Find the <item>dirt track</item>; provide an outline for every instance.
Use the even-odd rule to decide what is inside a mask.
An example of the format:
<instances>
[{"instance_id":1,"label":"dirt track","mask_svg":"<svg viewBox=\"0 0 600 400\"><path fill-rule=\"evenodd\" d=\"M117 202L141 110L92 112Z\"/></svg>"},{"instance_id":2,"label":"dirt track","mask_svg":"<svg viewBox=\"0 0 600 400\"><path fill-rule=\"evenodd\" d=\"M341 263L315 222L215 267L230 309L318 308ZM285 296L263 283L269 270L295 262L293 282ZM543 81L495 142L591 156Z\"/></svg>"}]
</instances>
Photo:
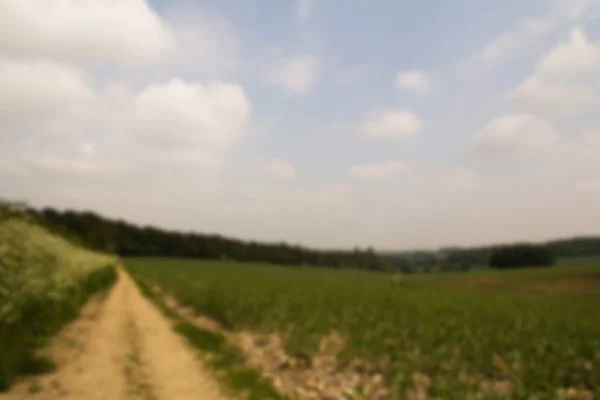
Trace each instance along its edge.
<instances>
[{"instance_id":1,"label":"dirt track","mask_svg":"<svg viewBox=\"0 0 600 400\"><path fill-rule=\"evenodd\" d=\"M59 365L56 371L47 375L29 378L15 386L7 393L0 394L0 400L34 399L100 400L138 399L151 400L177 400L200 399L213 400L225 398L211 375L199 364L195 354L186 344L183 339L172 331L170 324L141 294L129 276L120 270L119 280L104 302L96 301L86 306L80 319L68 327L55 338L49 349L50 355Z\"/></svg>"}]
</instances>

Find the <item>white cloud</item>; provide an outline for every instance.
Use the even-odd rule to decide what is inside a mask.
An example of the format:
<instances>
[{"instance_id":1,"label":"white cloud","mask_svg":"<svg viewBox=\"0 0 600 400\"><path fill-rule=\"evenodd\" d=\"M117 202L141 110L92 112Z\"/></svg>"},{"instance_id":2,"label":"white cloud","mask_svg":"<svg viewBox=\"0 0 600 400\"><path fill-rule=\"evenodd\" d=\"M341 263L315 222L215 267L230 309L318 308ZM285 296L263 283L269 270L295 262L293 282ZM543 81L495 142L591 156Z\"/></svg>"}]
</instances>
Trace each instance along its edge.
<instances>
[{"instance_id":1,"label":"white cloud","mask_svg":"<svg viewBox=\"0 0 600 400\"><path fill-rule=\"evenodd\" d=\"M381 180L390 178L399 175L406 177L412 176L414 172L411 167L398 160L391 159L379 162L352 165L348 170L348 175L353 178L367 180Z\"/></svg>"},{"instance_id":2,"label":"white cloud","mask_svg":"<svg viewBox=\"0 0 600 400\"><path fill-rule=\"evenodd\" d=\"M514 236L516 219L532 228L524 234L551 235L595 229L590 221L597 220L598 175L589 173L600 169L600 134L591 128L599 126L593 116L597 70L597 43L577 29L571 38L540 58L528 86L541 91L536 97L510 99L508 114L491 121L474 141L481 150L511 154L522 149L550 149L513 162L509 172L494 170L497 165L482 163L472 169L448 167L447 171L416 171L395 159L349 166L341 183L317 183L308 176L296 180L293 166L281 159L256 165L257 175L268 175L275 179L244 179L239 170L255 137L277 130L261 108L261 120L252 120L252 104L240 85L211 80L241 70L240 54L255 50L243 48L234 26L223 17L195 8L167 7L160 17L149 8L150 0L26 0L0 3L0 185L8 195L40 204L94 209L131 220L173 228L220 232L250 238L291 239L320 246L346 246L371 242L388 246L435 246L451 237L462 243ZM363 135L375 138L412 136L421 131L424 124L413 112L391 106L328 127L341 135ZM276 58L263 78L291 94L304 95L315 91L325 62L311 54ZM409 70L396 84L416 94L432 89L429 77ZM332 83L349 86L367 78L365 69L351 66L341 70ZM570 106L573 117L588 109L591 118L575 118L576 125L553 120L557 110ZM587 11L585 6L568 11L576 25ZM514 53L509 49L489 58L492 66ZM532 25L523 30L542 37L546 27ZM309 20L314 3L299 11L298 18ZM553 125L569 136L559 141ZM449 162L444 151L433 164ZM492 189L496 184L507 189L496 196ZM370 143L364 154L383 145ZM249 126L255 130L252 140L246 136ZM385 183L409 184L409 190ZM563 105L545 106L542 100ZM553 116L538 112L553 109ZM22 20L12 17L22 11ZM515 218L506 218L508 208ZM513 109L527 104L528 110Z\"/></svg>"},{"instance_id":3,"label":"white cloud","mask_svg":"<svg viewBox=\"0 0 600 400\"><path fill-rule=\"evenodd\" d=\"M571 183L589 176L590 171L600 171L600 131L590 131L582 134L573 134L565 138L551 151L547 160L549 167L556 171L552 174L555 176L560 174L563 180L567 183Z\"/></svg>"},{"instance_id":4,"label":"white cloud","mask_svg":"<svg viewBox=\"0 0 600 400\"><path fill-rule=\"evenodd\" d=\"M479 192L481 188L480 180L478 174L473 170L461 167L457 167L452 169L441 172L438 177L438 185L445 191L451 193L472 193Z\"/></svg>"},{"instance_id":5,"label":"white cloud","mask_svg":"<svg viewBox=\"0 0 600 400\"><path fill-rule=\"evenodd\" d=\"M547 53L539 62L537 69L547 76L554 76L558 78L569 77L574 77L578 75L582 75L587 76L591 73L597 73L600 62L600 43L590 43L584 30L580 28L575 28L571 31L570 40L565 42L561 42Z\"/></svg>"},{"instance_id":6,"label":"white cloud","mask_svg":"<svg viewBox=\"0 0 600 400\"><path fill-rule=\"evenodd\" d=\"M82 145L82 149L84 153L89 155L94 153L95 149L94 145L90 143L83 143Z\"/></svg>"},{"instance_id":7,"label":"white cloud","mask_svg":"<svg viewBox=\"0 0 600 400\"><path fill-rule=\"evenodd\" d=\"M342 68L336 76L335 80L338 85L347 87L356 85L361 79L364 72L363 68L354 66L352 67L348 67Z\"/></svg>"},{"instance_id":8,"label":"white cloud","mask_svg":"<svg viewBox=\"0 0 600 400\"><path fill-rule=\"evenodd\" d=\"M14 175L18 175L22 176L25 175L25 171L23 167L18 163L14 162L14 160L10 160L5 157L4 158L0 158L0 172L7 174Z\"/></svg>"},{"instance_id":9,"label":"white cloud","mask_svg":"<svg viewBox=\"0 0 600 400\"><path fill-rule=\"evenodd\" d=\"M257 214L261 215L270 213L274 210L272 207L266 204L258 203L253 203L241 204L233 203L225 205L225 211L227 212L243 214Z\"/></svg>"},{"instance_id":10,"label":"white cloud","mask_svg":"<svg viewBox=\"0 0 600 400\"><path fill-rule=\"evenodd\" d=\"M586 194L600 194L600 180L581 180L576 183L576 191Z\"/></svg>"},{"instance_id":11,"label":"white cloud","mask_svg":"<svg viewBox=\"0 0 600 400\"><path fill-rule=\"evenodd\" d=\"M422 121L413 113L406 110L374 110L369 113L360 125L360 132L367 137L380 138L396 136L401 137L409 137L414 135L420 131L422 127Z\"/></svg>"},{"instance_id":12,"label":"white cloud","mask_svg":"<svg viewBox=\"0 0 600 400\"><path fill-rule=\"evenodd\" d=\"M290 188L284 191L278 187L262 190L259 195L272 202L280 202L302 204L309 204L325 206L346 206L351 202L350 199L353 190L352 186L347 183L330 183L326 184L311 184Z\"/></svg>"},{"instance_id":13,"label":"white cloud","mask_svg":"<svg viewBox=\"0 0 600 400\"><path fill-rule=\"evenodd\" d=\"M508 114L503 116L495 118L491 121L483 128L478 131L471 140L471 145L473 150L484 155L496 155L503 156L515 154L525 151L539 150L550 146L557 143L560 138L559 134L550 123L533 115L525 114Z\"/></svg>"},{"instance_id":14,"label":"white cloud","mask_svg":"<svg viewBox=\"0 0 600 400\"><path fill-rule=\"evenodd\" d=\"M170 30L150 8L145 0L95 0L91 1L71 0L20 0L0 2L0 53L14 57L36 58L41 57L87 62L116 63L127 64L151 61L159 58L174 45Z\"/></svg>"},{"instance_id":15,"label":"white cloud","mask_svg":"<svg viewBox=\"0 0 600 400\"><path fill-rule=\"evenodd\" d=\"M475 54L465 61L466 66L476 69L485 68L489 68L509 59L516 54L523 51L535 43L542 36L551 33L555 28L553 17L545 16L534 18L525 18L521 20L514 26L512 30L505 32L496 37L486 44L482 50Z\"/></svg>"},{"instance_id":16,"label":"white cloud","mask_svg":"<svg viewBox=\"0 0 600 400\"><path fill-rule=\"evenodd\" d=\"M122 165L99 162L95 159L86 158L86 156L77 151L72 151L68 144L55 144L52 151L41 149L31 149L24 153L22 160L25 162L27 167L34 167L47 172L57 173L61 175L84 176L88 177L93 176L97 177L111 175L117 175L123 171L124 166Z\"/></svg>"},{"instance_id":17,"label":"white cloud","mask_svg":"<svg viewBox=\"0 0 600 400\"><path fill-rule=\"evenodd\" d=\"M144 137L145 141L153 142L160 148L168 148L172 146L186 148L205 145L216 146L229 144L239 136L249 120L251 109L250 103L243 90L240 86L216 81L206 85L186 83L180 80L173 80L165 84L152 84L136 96L133 111L133 119L139 135Z\"/></svg>"},{"instance_id":18,"label":"white cloud","mask_svg":"<svg viewBox=\"0 0 600 400\"><path fill-rule=\"evenodd\" d=\"M297 16L300 21L304 21L308 19L311 15L316 3L316 0L298 0L297 9Z\"/></svg>"},{"instance_id":19,"label":"white cloud","mask_svg":"<svg viewBox=\"0 0 600 400\"><path fill-rule=\"evenodd\" d=\"M492 39L478 52L462 63L471 70L477 70L490 68L508 60L532 47L543 37L555 32L561 28L596 18L599 2L595 0L574 0L569 2L563 1L555 1L547 11L539 16L522 18L509 30Z\"/></svg>"},{"instance_id":20,"label":"white cloud","mask_svg":"<svg viewBox=\"0 0 600 400\"><path fill-rule=\"evenodd\" d=\"M513 135L506 135L506 146L516 148L527 142L530 149L545 149L538 160L544 163L544 170L554 170L553 174L544 177L546 184L575 185L579 192L588 192L592 190L590 185L581 179L591 171L600 168L600 122L597 111L597 100L600 96L600 42L591 42L581 28L573 28L568 40L559 42L539 58L532 73L517 87L506 94L507 106L523 115L529 115L529 127L522 124L516 124ZM561 128L561 138L553 126ZM539 183L542 178L541 174L534 179Z\"/></svg>"},{"instance_id":21,"label":"white cloud","mask_svg":"<svg viewBox=\"0 0 600 400\"><path fill-rule=\"evenodd\" d=\"M515 89L508 92L506 96L509 105L515 108L526 109L552 116L558 115L569 116L581 116L583 112L597 112L597 100L600 96L600 42L590 42L582 29L577 28L572 30L570 40L566 42L561 42L546 54L538 61L534 71L528 78Z\"/></svg>"},{"instance_id":22,"label":"white cloud","mask_svg":"<svg viewBox=\"0 0 600 400\"><path fill-rule=\"evenodd\" d=\"M179 80L173 80L167 83L150 85L131 99L131 106L125 109L127 114L122 117L129 129L127 145L139 152L145 151L149 157L168 162L210 168L218 167L221 150L231 145L243 134L251 116L251 105L241 86L215 81L204 85L197 83L190 83Z\"/></svg>"},{"instance_id":23,"label":"white cloud","mask_svg":"<svg viewBox=\"0 0 600 400\"><path fill-rule=\"evenodd\" d=\"M348 121L335 121L327 123L319 128L319 132L325 135L345 135L352 134L374 139L380 139L396 137L403 138L411 137L419 133L422 129L423 123L416 114L408 110L400 109L375 109L370 111L360 120Z\"/></svg>"},{"instance_id":24,"label":"white cloud","mask_svg":"<svg viewBox=\"0 0 600 400\"><path fill-rule=\"evenodd\" d=\"M170 10L166 17L169 24L172 28L176 43L175 48L176 52L168 57L168 64L177 70L197 75L201 73L212 76L216 73L221 73L234 70L240 66L239 43L238 35L232 23L223 17L195 7L184 7Z\"/></svg>"},{"instance_id":25,"label":"white cloud","mask_svg":"<svg viewBox=\"0 0 600 400\"><path fill-rule=\"evenodd\" d=\"M22 62L4 58L0 55L0 123L6 129L13 128L20 128L33 125L48 128L53 124L60 125L81 118L93 105L95 96L93 92L88 86L88 78L82 71L74 67L53 62L45 61Z\"/></svg>"},{"instance_id":26,"label":"white cloud","mask_svg":"<svg viewBox=\"0 0 600 400\"><path fill-rule=\"evenodd\" d=\"M545 178L547 183L560 181L562 185L575 185L579 192L590 192L593 185L582 180L589 172L600 168L600 122L597 111L597 100L600 96L600 42L593 42L588 39L586 34L581 28L573 28L568 40L561 41L540 57L536 64L532 73L517 87L506 94L507 104L511 109L537 116L537 124L526 129L519 135L530 139L530 147L547 148L541 155L545 170L555 170L552 175ZM550 126L550 122L561 129L562 137ZM535 181L540 182L541 175Z\"/></svg>"},{"instance_id":27,"label":"white cloud","mask_svg":"<svg viewBox=\"0 0 600 400\"><path fill-rule=\"evenodd\" d=\"M266 71L265 79L270 85L278 86L289 93L295 95L307 95L313 88L318 80L320 72L319 61L317 56L306 54L280 59L274 62Z\"/></svg>"},{"instance_id":28,"label":"white cloud","mask_svg":"<svg viewBox=\"0 0 600 400\"><path fill-rule=\"evenodd\" d=\"M596 164L600 169L600 128L596 131L591 131L562 141L560 151L556 152L557 161L564 162L564 160L569 160L575 163L587 163L591 162Z\"/></svg>"},{"instance_id":29,"label":"white cloud","mask_svg":"<svg viewBox=\"0 0 600 400\"><path fill-rule=\"evenodd\" d=\"M295 175L295 171L292 165L284 160L278 159L272 159L272 160L265 162L263 167L265 172L269 177L282 180L287 180L292 179Z\"/></svg>"},{"instance_id":30,"label":"white cloud","mask_svg":"<svg viewBox=\"0 0 600 400\"><path fill-rule=\"evenodd\" d=\"M6 104L13 113L0 114L0 128L12 133L4 137L1 156L26 169L34 168L64 174L95 176L118 175L122 172L135 173L146 171L150 175L166 164L175 166L184 164L185 168L213 169L219 166L222 150L235 142L244 131L251 116L251 106L242 88L233 84L214 82L205 85L175 80L162 84L153 84L134 94L120 84L112 84L103 92L95 92L77 77L77 71L51 64L47 69L31 62L19 71L38 75L31 78L34 83L39 81L41 85L13 85L14 79L4 83L3 77L12 78L14 74L0 74L0 104ZM49 71L55 78L42 74ZM72 110L78 110L74 119ZM34 124L28 123L28 118L34 120ZM65 79L55 79L63 74Z\"/></svg>"},{"instance_id":31,"label":"white cloud","mask_svg":"<svg viewBox=\"0 0 600 400\"><path fill-rule=\"evenodd\" d=\"M422 95L431 92L431 77L426 73L420 70L411 70L409 71L402 71L397 74L396 81L396 85L400 90L405 90L414 94Z\"/></svg>"}]
</instances>

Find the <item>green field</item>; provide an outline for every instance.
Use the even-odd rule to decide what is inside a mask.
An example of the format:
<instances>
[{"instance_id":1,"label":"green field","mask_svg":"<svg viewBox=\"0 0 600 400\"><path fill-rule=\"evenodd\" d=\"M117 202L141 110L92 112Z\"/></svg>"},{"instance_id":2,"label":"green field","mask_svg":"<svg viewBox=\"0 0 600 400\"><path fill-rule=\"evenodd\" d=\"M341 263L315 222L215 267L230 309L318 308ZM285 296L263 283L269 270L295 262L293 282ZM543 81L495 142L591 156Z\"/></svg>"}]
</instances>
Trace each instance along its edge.
<instances>
[{"instance_id":1,"label":"green field","mask_svg":"<svg viewBox=\"0 0 600 400\"><path fill-rule=\"evenodd\" d=\"M136 279L161 286L181 303L217 320L229 329L279 333L283 336L288 352L296 356L310 357L321 337L332 331L340 332L348 341L340 357L342 363L358 358L368 361L384 374L390 387L397 393L407 393L414 373L426 374L431 380L430 397L443 399L494 398L485 388L496 383L506 383L511 387L513 398L542 399L557 398L557 390L571 388L590 391L600 398L600 259L568 260L553 268L499 272L491 270L480 270L467 273L406 275L394 283L391 275L355 271L306 268L289 268L221 262L156 259L127 259L126 265Z\"/></svg>"}]
</instances>

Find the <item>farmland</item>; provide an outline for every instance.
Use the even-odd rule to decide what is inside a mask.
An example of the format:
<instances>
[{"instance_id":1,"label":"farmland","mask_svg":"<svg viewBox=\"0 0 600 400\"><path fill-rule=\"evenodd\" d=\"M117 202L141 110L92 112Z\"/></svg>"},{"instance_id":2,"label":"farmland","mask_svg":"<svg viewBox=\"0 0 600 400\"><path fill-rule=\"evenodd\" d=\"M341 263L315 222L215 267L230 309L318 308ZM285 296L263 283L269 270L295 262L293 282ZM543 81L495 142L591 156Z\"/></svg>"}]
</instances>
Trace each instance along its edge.
<instances>
[{"instance_id":1,"label":"farmland","mask_svg":"<svg viewBox=\"0 0 600 400\"><path fill-rule=\"evenodd\" d=\"M339 271L313 268L283 268L257 264L245 264L210 261L187 261L172 259L133 259L126 259L126 266L136 280L160 287L184 306L191 306L199 313L209 316L231 331L276 332L281 336L289 355L306 360L316 351L321 338L335 330L345 338L345 345L338 357L343 365L362 359L384 376L389 387L402 398L415 384L415 376L426 376L428 395L434 398L492 398L508 391L513 398L557 398L562 393L600 394L600 260L566 261L553 268L504 272L481 270L468 273L407 275L393 281L390 275L350 270Z\"/></svg>"}]
</instances>

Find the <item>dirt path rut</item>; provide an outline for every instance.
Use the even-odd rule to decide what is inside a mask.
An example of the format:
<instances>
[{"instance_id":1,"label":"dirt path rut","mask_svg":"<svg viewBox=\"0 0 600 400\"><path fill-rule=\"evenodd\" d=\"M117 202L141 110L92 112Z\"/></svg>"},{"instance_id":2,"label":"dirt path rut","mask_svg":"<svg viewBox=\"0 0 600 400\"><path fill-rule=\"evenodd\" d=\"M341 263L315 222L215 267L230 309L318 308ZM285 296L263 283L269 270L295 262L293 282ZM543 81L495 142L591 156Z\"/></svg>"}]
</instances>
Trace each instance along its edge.
<instances>
[{"instance_id":1,"label":"dirt path rut","mask_svg":"<svg viewBox=\"0 0 600 400\"><path fill-rule=\"evenodd\" d=\"M119 271L119 279L103 304L88 305L81 318L58 335L49 349L53 358L60 363L56 372L42 376L29 378L18 384L7 393L0 394L0 400L36 399L97 400L132 400L136 399L151 400L218 400L226 398L213 378L199 363L193 350L187 346L183 339L172 331L169 321L141 295L137 287L126 273Z\"/></svg>"}]
</instances>

